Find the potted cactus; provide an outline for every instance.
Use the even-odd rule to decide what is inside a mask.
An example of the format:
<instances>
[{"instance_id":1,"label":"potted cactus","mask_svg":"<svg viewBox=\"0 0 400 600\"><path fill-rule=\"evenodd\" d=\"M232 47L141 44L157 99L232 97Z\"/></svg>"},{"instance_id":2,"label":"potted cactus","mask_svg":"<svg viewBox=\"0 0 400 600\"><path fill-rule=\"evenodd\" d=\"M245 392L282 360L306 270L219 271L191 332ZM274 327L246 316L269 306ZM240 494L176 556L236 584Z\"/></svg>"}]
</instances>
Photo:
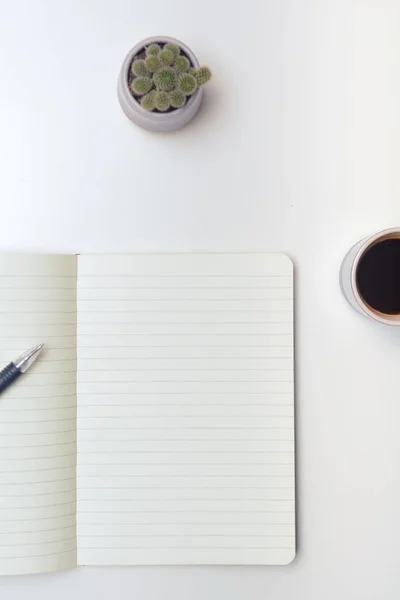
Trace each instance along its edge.
<instances>
[{"instance_id":1,"label":"potted cactus","mask_svg":"<svg viewBox=\"0 0 400 600\"><path fill-rule=\"evenodd\" d=\"M198 60L189 48L179 41L169 37L157 37L147 39L136 45L127 55L121 69L118 84L118 97L122 108L127 117L136 124L148 130L163 132L175 130L185 126L196 114L200 106L203 95L203 85L212 77L209 67L200 67Z\"/></svg>"}]
</instances>

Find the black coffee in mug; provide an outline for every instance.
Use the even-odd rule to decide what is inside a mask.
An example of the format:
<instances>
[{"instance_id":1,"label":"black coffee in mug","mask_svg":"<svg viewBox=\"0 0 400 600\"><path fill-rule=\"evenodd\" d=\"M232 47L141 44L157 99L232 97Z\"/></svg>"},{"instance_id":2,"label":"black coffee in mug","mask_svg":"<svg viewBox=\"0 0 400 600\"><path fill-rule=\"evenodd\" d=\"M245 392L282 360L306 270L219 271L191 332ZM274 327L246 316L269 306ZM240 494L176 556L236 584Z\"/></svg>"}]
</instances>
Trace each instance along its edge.
<instances>
[{"instance_id":1,"label":"black coffee in mug","mask_svg":"<svg viewBox=\"0 0 400 600\"><path fill-rule=\"evenodd\" d=\"M377 242L367 249L360 259L356 271L356 283L358 291L362 299L374 310L387 315L396 315L400 314L400 237L386 239Z\"/></svg>"}]
</instances>

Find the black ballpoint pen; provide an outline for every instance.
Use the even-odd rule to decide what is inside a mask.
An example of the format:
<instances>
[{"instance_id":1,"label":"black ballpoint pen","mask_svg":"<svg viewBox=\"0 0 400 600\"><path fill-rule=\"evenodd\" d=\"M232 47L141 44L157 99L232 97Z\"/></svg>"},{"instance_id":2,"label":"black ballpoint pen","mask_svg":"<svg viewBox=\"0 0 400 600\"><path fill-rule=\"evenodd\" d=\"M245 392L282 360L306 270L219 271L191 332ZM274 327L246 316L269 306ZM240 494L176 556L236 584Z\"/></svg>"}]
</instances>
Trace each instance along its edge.
<instances>
[{"instance_id":1,"label":"black ballpoint pen","mask_svg":"<svg viewBox=\"0 0 400 600\"><path fill-rule=\"evenodd\" d=\"M17 379L24 373L25 373L38 357L44 345L45 344L41 344L36 347L32 348L21 355L16 359L5 367L0 373L0 394L6 389Z\"/></svg>"}]
</instances>

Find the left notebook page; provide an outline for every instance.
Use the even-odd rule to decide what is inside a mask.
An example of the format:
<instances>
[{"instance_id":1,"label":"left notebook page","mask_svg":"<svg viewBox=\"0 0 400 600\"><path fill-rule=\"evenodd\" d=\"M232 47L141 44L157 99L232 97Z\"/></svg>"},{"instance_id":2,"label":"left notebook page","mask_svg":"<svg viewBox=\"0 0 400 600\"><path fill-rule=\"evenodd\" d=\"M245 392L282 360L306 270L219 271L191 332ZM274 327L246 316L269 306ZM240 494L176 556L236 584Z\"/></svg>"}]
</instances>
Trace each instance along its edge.
<instances>
[{"instance_id":1,"label":"left notebook page","mask_svg":"<svg viewBox=\"0 0 400 600\"><path fill-rule=\"evenodd\" d=\"M43 342L45 346L37 362L13 385L0 396L0 575L35 573L76 567L76 319L76 256L0 254L0 368L4 367L24 351Z\"/></svg>"}]
</instances>

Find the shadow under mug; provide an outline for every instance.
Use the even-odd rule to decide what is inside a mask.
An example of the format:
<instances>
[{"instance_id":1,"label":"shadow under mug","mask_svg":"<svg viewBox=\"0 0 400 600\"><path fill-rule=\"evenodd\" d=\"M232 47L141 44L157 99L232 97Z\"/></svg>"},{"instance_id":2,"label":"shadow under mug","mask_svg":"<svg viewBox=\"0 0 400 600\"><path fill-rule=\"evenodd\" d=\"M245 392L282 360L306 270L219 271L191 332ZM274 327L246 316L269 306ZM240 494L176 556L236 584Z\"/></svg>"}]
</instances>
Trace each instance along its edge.
<instances>
[{"instance_id":1,"label":"shadow under mug","mask_svg":"<svg viewBox=\"0 0 400 600\"><path fill-rule=\"evenodd\" d=\"M395 239L400 240L400 228L391 228L377 233L360 241L351 248L346 255L342 263L340 271L340 285L343 293L346 299L352 307L362 314L376 321L387 325L396 326L400 326L400 313L391 313L381 312L367 303L360 291L357 278L358 270L361 261L372 247L385 241Z\"/></svg>"}]
</instances>

